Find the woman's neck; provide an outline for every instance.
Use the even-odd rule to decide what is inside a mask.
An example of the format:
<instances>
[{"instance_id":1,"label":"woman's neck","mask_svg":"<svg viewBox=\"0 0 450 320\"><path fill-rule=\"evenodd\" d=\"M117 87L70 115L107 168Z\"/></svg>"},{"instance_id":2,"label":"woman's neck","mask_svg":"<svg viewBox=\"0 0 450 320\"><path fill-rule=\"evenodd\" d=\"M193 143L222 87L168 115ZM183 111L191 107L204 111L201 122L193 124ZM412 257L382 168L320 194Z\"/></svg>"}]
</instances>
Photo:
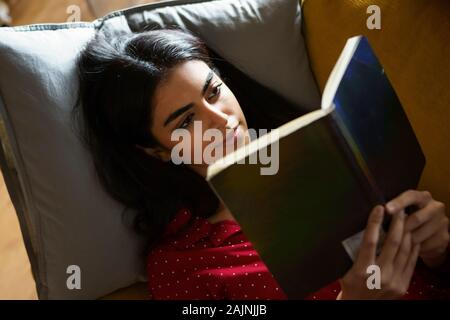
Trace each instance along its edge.
<instances>
[{"instance_id":1,"label":"woman's neck","mask_svg":"<svg viewBox=\"0 0 450 320\"><path fill-rule=\"evenodd\" d=\"M221 201L219 207L217 210L215 214L207 218L208 221L213 224L224 220L230 220L235 221L235 219L232 215L230 211L224 206L222 202Z\"/></svg>"}]
</instances>

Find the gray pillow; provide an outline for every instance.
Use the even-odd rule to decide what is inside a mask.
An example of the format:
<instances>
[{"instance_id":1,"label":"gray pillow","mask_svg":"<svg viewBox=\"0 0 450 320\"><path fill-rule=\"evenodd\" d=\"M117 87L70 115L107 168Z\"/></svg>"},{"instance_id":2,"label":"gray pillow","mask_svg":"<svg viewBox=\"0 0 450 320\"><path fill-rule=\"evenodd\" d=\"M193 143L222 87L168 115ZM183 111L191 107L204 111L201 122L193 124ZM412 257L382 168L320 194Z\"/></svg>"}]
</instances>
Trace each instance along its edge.
<instances>
[{"instance_id":1,"label":"gray pillow","mask_svg":"<svg viewBox=\"0 0 450 320\"><path fill-rule=\"evenodd\" d=\"M134 32L146 29L176 25L199 34L212 49L257 81L267 86L293 102L309 110L319 106L319 94L310 70L301 31L300 7L297 0L199 0L193 1L173 1L151 4L112 13L91 23L78 23L39 25L0 29L0 112L7 133L1 137L4 145L9 141L10 154L7 158L3 149L0 153L0 162L7 186L17 212L40 299L93 299L145 279L144 260L139 256L143 243L122 220L123 205L116 202L105 193L97 180L90 156L82 146L72 129L70 112L77 95L76 57L85 44L98 32ZM81 272L81 289L67 289L68 269L71 265L79 265Z\"/></svg>"}]
</instances>

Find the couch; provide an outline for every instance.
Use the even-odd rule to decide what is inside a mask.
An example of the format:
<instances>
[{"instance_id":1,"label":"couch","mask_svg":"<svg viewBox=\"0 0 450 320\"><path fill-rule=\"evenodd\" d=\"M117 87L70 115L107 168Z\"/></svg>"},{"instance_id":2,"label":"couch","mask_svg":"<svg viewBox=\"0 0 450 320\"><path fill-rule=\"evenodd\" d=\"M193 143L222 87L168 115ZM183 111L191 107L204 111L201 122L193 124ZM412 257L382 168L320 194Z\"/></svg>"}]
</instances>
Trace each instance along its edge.
<instances>
[{"instance_id":1,"label":"couch","mask_svg":"<svg viewBox=\"0 0 450 320\"><path fill-rule=\"evenodd\" d=\"M426 156L427 163L418 188L430 191L435 199L450 205L450 47L450 2L437 0L347 0L343 1L325 0L303 0L302 4L303 12L303 31L307 44L311 66L315 75L318 86L322 90L331 71L347 39L352 36L360 34L366 35L385 69L403 105ZM148 295L146 284L140 283L105 296L103 299L146 299ZM380 8L381 18L381 29L368 30L366 22L371 15L366 9L371 5L376 5Z\"/></svg>"}]
</instances>

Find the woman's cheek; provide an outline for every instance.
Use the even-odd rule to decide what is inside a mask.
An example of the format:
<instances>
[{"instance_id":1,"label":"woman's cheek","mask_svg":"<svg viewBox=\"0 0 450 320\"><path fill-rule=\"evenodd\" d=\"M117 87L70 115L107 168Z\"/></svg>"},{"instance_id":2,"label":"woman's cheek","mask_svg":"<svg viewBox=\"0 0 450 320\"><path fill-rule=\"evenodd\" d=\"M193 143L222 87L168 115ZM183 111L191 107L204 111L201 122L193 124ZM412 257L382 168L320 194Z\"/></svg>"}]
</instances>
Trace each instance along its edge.
<instances>
[{"instance_id":1,"label":"woman's cheek","mask_svg":"<svg viewBox=\"0 0 450 320\"><path fill-rule=\"evenodd\" d=\"M232 92L228 90L228 91L224 98L223 98L224 103L240 121L242 126L243 125L244 125L246 130L247 128L246 120L241 107L238 101Z\"/></svg>"}]
</instances>

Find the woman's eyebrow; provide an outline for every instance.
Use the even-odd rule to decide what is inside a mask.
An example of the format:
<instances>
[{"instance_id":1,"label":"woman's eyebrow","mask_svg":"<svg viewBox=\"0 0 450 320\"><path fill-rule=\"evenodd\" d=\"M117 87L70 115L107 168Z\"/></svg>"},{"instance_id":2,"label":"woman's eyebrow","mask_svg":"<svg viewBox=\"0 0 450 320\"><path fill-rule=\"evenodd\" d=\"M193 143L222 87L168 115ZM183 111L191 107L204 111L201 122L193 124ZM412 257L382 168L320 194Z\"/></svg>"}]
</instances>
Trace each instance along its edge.
<instances>
[{"instance_id":1,"label":"woman's eyebrow","mask_svg":"<svg viewBox=\"0 0 450 320\"><path fill-rule=\"evenodd\" d=\"M164 123L164 127L172 121L179 117L181 115L185 112L193 107L194 106L193 102L188 104L178 109L168 116L168 117ZM214 73L211 69L208 74L204 85L202 91L201 96L203 96L206 92L213 78L214 74Z\"/></svg>"},{"instance_id":2,"label":"woman's eyebrow","mask_svg":"<svg viewBox=\"0 0 450 320\"><path fill-rule=\"evenodd\" d=\"M206 92L213 78L214 74L215 73L211 70L210 70L207 76L204 86L202 90L202 92L201 96L203 96Z\"/></svg>"},{"instance_id":3,"label":"woman's eyebrow","mask_svg":"<svg viewBox=\"0 0 450 320\"><path fill-rule=\"evenodd\" d=\"M192 108L194 105L195 104L191 103L187 105L183 107L182 107L171 114L166 120L164 124L164 127L172 121L174 120L184 113L188 110Z\"/></svg>"}]
</instances>

